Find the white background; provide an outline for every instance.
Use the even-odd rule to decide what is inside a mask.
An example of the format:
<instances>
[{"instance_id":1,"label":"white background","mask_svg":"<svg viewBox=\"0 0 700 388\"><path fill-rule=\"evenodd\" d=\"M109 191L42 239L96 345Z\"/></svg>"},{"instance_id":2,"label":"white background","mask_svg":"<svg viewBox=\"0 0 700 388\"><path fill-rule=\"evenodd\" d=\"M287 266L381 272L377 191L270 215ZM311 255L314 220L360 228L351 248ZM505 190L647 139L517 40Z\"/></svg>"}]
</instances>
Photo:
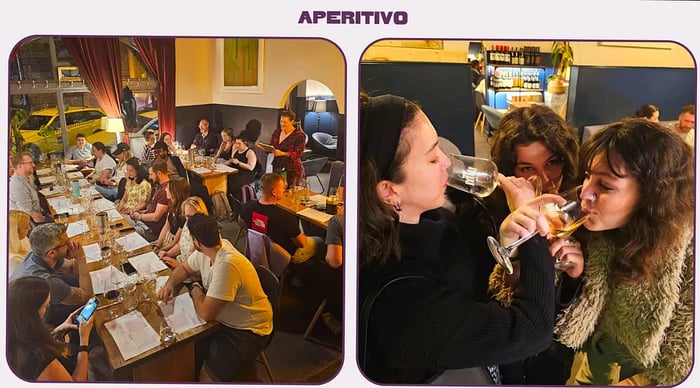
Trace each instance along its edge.
<instances>
[{"instance_id":1,"label":"white background","mask_svg":"<svg viewBox=\"0 0 700 388\"><path fill-rule=\"evenodd\" d=\"M110 2L77 0L61 1L36 0L22 1L4 2L0 16L0 75L5 92L0 93L0 122L7 129L9 59L13 48L23 39L33 35L181 36L185 37L230 36L291 37L327 38L338 45L346 57L347 69L346 123L347 133L347 162L349 166L357 166L357 105L359 60L364 49L375 40L413 38L428 39L501 40L661 40L675 41L685 46L696 59L700 49L700 2L692 1L592 0L584 1L462 1L358 0L342 2L324 1L283 1L258 0L245 2L202 0L184 2L135 0L122 0ZM349 194L346 206L347 221L346 280L345 362L339 376L325 385L332 387L373 386L358 371L355 361L356 273L356 204ZM299 25L297 21L303 10L388 11L406 11L410 17L407 25ZM30 385L16 378L4 361L0 367L0 376L13 385ZM347 188L357 187L356 169L348 168ZM699 381L697 368L681 386L688 386ZM7 146L1 147L3 171L7 171ZM0 311L4 311L6 287L0 290ZM0 201L0 214L7 214L7 201ZM0 238L0 252L7 252L5 237ZM2 191L7 193L7 181L2 179ZM4 335L4 319L0 324Z\"/></svg>"}]
</instances>

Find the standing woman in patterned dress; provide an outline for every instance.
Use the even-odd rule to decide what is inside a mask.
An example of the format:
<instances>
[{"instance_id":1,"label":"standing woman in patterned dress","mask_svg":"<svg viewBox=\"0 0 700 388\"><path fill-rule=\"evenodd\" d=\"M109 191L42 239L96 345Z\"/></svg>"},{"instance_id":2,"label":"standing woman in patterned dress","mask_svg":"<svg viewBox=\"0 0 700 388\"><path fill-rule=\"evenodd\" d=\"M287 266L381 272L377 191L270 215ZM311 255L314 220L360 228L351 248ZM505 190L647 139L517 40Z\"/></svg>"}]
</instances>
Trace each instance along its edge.
<instances>
[{"instance_id":1,"label":"standing woman in patterned dress","mask_svg":"<svg viewBox=\"0 0 700 388\"><path fill-rule=\"evenodd\" d=\"M281 112L280 121L280 127L273 132L270 143L274 148L273 152L274 156L272 163L273 171L278 172L285 171L288 188L300 179L305 179L305 172L301 160L305 147L306 137L303 131L299 128L295 127L296 113L287 110ZM263 148L258 145L259 148Z\"/></svg>"}]
</instances>

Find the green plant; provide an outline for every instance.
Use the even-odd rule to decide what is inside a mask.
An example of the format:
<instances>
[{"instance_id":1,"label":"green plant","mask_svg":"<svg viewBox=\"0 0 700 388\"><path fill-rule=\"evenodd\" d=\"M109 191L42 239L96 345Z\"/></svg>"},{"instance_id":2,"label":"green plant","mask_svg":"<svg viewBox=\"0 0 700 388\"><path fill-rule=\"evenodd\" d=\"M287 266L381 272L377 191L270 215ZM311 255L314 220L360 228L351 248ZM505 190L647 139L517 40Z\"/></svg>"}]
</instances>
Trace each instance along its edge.
<instances>
[{"instance_id":1,"label":"green plant","mask_svg":"<svg viewBox=\"0 0 700 388\"><path fill-rule=\"evenodd\" d=\"M573 62L574 58L573 50L569 42L565 41L554 41L552 45L551 57L552 65L557 71L555 75L548 77L548 81L550 79L558 78L562 80L565 79L567 70Z\"/></svg>"},{"instance_id":2,"label":"green plant","mask_svg":"<svg viewBox=\"0 0 700 388\"><path fill-rule=\"evenodd\" d=\"M9 125L11 140L12 151L15 152L24 150L24 140L20 132L20 128L25 124L29 117L29 113L25 109L19 108L11 108L11 116Z\"/></svg>"}]
</instances>

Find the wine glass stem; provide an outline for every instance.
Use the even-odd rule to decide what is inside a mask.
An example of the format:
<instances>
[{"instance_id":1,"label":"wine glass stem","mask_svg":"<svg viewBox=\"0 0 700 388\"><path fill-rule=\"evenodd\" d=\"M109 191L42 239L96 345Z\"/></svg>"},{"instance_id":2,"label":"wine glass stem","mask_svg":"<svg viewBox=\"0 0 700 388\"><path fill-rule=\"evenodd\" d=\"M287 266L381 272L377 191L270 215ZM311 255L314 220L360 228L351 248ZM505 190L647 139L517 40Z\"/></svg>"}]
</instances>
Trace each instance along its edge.
<instances>
[{"instance_id":1,"label":"wine glass stem","mask_svg":"<svg viewBox=\"0 0 700 388\"><path fill-rule=\"evenodd\" d=\"M504 249L507 249L509 253L510 252L514 250L527 241L539 233L535 230L520 238L509 245Z\"/></svg>"}]
</instances>

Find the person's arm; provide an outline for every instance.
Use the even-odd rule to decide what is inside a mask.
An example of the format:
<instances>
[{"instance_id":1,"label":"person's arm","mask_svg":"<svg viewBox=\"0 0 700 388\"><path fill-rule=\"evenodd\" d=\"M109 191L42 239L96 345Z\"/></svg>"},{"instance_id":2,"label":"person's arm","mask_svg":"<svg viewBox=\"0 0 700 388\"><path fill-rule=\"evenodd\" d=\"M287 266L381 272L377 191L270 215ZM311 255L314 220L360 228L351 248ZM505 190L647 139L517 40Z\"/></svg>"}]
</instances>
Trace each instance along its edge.
<instances>
[{"instance_id":1,"label":"person's arm","mask_svg":"<svg viewBox=\"0 0 700 388\"><path fill-rule=\"evenodd\" d=\"M294 143L292 148L284 153L286 154L282 156L286 156L293 160L300 159L304 152L305 146L305 138L303 132L299 131L299 132L294 139Z\"/></svg>"},{"instance_id":2,"label":"person's arm","mask_svg":"<svg viewBox=\"0 0 700 388\"><path fill-rule=\"evenodd\" d=\"M136 220L152 222L156 222L166 215L168 211L168 205L160 203L156 205L156 208L153 213L135 213L136 217Z\"/></svg>"},{"instance_id":3,"label":"person's arm","mask_svg":"<svg viewBox=\"0 0 700 388\"><path fill-rule=\"evenodd\" d=\"M329 266L336 268L342 266L342 258L343 246L336 244L327 244L327 250L325 259Z\"/></svg>"},{"instance_id":4,"label":"person's arm","mask_svg":"<svg viewBox=\"0 0 700 388\"><path fill-rule=\"evenodd\" d=\"M165 223L162 228L157 239L156 240L153 244L153 246L157 249L161 249L166 236L169 231L170 228L169 223L169 217L166 216L166 220Z\"/></svg>"},{"instance_id":5,"label":"person's arm","mask_svg":"<svg viewBox=\"0 0 700 388\"><path fill-rule=\"evenodd\" d=\"M165 284L158 290L157 295L159 299L166 302L175 296L175 288L177 287L186 279L191 275L195 273L186 260L179 266L174 269Z\"/></svg>"},{"instance_id":6,"label":"person's arm","mask_svg":"<svg viewBox=\"0 0 700 388\"><path fill-rule=\"evenodd\" d=\"M196 313L204 320L208 322L215 320L216 318L223 309L227 302L223 300L207 296L203 288L199 283L195 282L190 291L190 295L192 299Z\"/></svg>"},{"instance_id":7,"label":"person's arm","mask_svg":"<svg viewBox=\"0 0 700 388\"><path fill-rule=\"evenodd\" d=\"M304 248L306 245L306 237L304 233L300 233L295 237L294 236L293 240L295 244L298 248Z\"/></svg>"},{"instance_id":8,"label":"person's arm","mask_svg":"<svg viewBox=\"0 0 700 388\"><path fill-rule=\"evenodd\" d=\"M233 159L233 164L237 167L241 168L245 170L251 171L254 169L257 162L257 157L255 153L252 149L249 148L246 153L248 163L240 163L240 161L236 159Z\"/></svg>"},{"instance_id":9,"label":"person's arm","mask_svg":"<svg viewBox=\"0 0 700 388\"><path fill-rule=\"evenodd\" d=\"M172 254L173 252L176 256L178 252L179 254L179 242L182 232L182 227L178 228L176 233L170 243L162 247L161 250L165 251L168 256L173 256ZM174 248L178 248L175 251Z\"/></svg>"},{"instance_id":10,"label":"person's arm","mask_svg":"<svg viewBox=\"0 0 700 388\"><path fill-rule=\"evenodd\" d=\"M73 377L57 359L55 359L48 364L37 377L36 381L47 381L51 382L60 381L87 381L87 355L81 355L79 354L76 361L76 367L74 373L82 369L82 365L85 364L85 380L75 380Z\"/></svg>"},{"instance_id":11,"label":"person's arm","mask_svg":"<svg viewBox=\"0 0 700 388\"><path fill-rule=\"evenodd\" d=\"M214 161L216 162L218 159L224 148L225 143L223 142L219 145L218 149L215 154L213 158Z\"/></svg>"}]
</instances>

